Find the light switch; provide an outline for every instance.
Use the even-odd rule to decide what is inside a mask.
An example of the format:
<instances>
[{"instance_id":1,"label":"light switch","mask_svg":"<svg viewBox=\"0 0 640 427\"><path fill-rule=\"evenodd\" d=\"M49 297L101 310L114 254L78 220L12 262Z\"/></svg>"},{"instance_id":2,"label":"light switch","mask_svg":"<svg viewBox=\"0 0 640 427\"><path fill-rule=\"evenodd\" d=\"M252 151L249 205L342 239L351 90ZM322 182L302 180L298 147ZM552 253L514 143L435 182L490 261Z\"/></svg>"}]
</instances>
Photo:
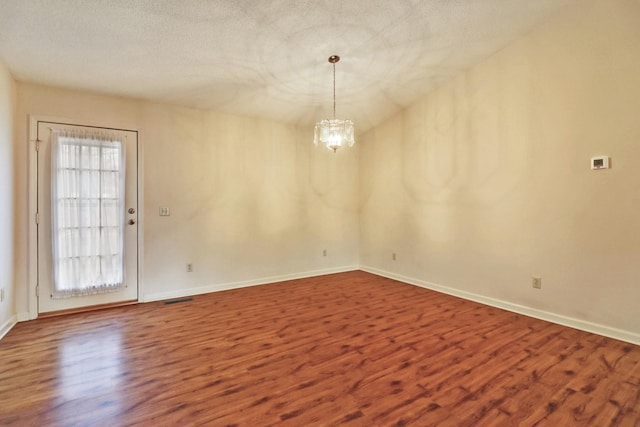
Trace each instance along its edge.
<instances>
[{"instance_id":1,"label":"light switch","mask_svg":"<svg viewBox=\"0 0 640 427\"><path fill-rule=\"evenodd\" d=\"M159 215L162 216L170 216L170 211L169 207L160 207L159 210Z\"/></svg>"}]
</instances>

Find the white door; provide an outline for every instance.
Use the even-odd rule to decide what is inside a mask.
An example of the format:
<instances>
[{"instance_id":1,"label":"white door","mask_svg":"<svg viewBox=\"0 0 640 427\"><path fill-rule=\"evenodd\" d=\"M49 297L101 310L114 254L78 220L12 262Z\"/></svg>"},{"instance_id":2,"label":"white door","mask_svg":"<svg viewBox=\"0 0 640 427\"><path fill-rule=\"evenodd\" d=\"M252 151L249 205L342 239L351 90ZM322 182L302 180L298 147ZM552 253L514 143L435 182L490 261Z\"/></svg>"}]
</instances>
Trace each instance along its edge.
<instances>
[{"instance_id":1,"label":"white door","mask_svg":"<svg viewBox=\"0 0 640 427\"><path fill-rule=\"evenodd\" d=\"M137 169L137 131L101 128L44 121L38 121L35 138L38 142L37 161L38 223L37 227L38 277L38 313L44 313L138 300L138 242ZM116 187L117 198L112 196Z\"/></svg>"}]
</instances>

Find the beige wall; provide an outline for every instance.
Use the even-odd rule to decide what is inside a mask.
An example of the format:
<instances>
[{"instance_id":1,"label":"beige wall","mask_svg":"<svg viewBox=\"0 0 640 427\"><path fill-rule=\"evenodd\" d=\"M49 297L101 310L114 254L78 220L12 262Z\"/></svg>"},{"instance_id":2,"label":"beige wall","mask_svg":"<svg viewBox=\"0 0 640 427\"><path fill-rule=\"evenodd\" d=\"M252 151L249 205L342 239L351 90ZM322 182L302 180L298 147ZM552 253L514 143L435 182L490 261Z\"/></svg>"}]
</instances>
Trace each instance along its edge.
<instances>
[{"instance_id":1,"label":"beige wall","mask_svg":"<svg viewBox=\"0 0 640 427\"><path fill-rule=\"evenodd\" d=\"M27 120L29 114L68 118L78 122L139 130L143 168L140 175L144 187L141 225L144 229L142 301L203 292L230 287L354 268L358 265L357 151L345 151L336 155L313 147L311 129L301 129L265 120L245 118L204 111L19 83L17 114L21 125L18 130L20 175L18 185L21 196L18 207L18 216L24 219L18 230L19 235L27 237ZM18 313L29 311L29 294L26 263L18 265ZM21 259L26 259L28 251L26 238L20 241L16 252ZM170 207L171 217L159 217L159 207ZM186 263L193 263L194 273L186 273Z\"/></svg>"},{"instance_id":2,"label":"beige wall","mask_svg":"<svg viewBox=\"0 0 640 427\"><path fill-rule=\"evenodd\" d=\"M4 289L4 298L0 303L0 337L15 323L14 288L14 258L13 253L14 237L14 197L15 193L14 178L14 151L13 146L15 102L15 84L12 77L6 67L0 61L0 289Z\"/></svg>"},{"instance_id":3,"label":"beige wall","mask_svg":"<svg viewBox=\"0 0 640 427\"><path fill-rule=\"evenodd\" d=\"M627 332L636 340L640 339L640 34L640 4L632 0L588 0L572 10L566 10L544 26L475 67L361 138L361 265L384 274L401 277L426 286L447 287L451 292L504 302L507 306L531 309L577 320ZM590 171L591 156L610 155L613 167L608 170ZM531 289L531 275L542 276L542 290Z\"/></svg>"}]
</instances>

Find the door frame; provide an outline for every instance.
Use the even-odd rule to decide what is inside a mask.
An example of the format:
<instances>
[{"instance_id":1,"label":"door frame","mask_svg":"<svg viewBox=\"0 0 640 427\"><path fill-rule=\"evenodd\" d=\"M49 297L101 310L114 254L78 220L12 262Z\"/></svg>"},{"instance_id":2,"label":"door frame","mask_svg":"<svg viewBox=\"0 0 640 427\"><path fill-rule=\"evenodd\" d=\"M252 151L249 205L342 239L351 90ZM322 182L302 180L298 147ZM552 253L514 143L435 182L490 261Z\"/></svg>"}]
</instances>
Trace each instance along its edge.
<instances>
[{"instance_id":1,"label":"door frame","mask_svg":"<svg viewBox=\"0 0 640 427\"><path fill-rule=\"evenodd\" d=\"M142 146L140 131L126 126L118 126L111 123L98 122L90 120L83 120L41 115L29 115L28 142L29 177L28 184L28 209L29 213L28 226L28 305L29 309L28 318L23 318L18 320L32 320L38 318L38 299L37 295L38 283L38 226L36 221L38 209L38 162L36 137L37 133L38 122L49 122L68 125L85 126L134 132L137 136L137 175L136 179L138 220L137 239L137 260L138 270L137 275L138 295L137 302L143 302L143 256L144 216L144 207L143 178Z\"/></svg>"}]
</instances>

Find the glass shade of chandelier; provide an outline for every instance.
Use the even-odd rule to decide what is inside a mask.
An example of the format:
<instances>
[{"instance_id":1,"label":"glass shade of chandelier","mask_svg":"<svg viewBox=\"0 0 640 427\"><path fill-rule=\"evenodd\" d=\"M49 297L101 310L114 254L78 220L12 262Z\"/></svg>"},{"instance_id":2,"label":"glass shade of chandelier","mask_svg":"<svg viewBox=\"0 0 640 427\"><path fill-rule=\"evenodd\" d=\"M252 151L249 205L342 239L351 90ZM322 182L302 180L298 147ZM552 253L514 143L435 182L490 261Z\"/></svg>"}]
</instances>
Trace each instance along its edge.
<instances>
[{"instance_id":1,"label":"glass shade of chandelier","mask_svg":"<svg viewBox=\"0 0 640 427\"><path fill-rule=\"evenodd\" d=\"M335 65L341 58L337 55L333 55L328 58L328 62L333 65L333 119L325 119L315 124L314 141L314 145L324 144L327 148L335 153L340 148L346 146L351 147L355 144L354 135L354 126L352 120L346 120L336 119L335 70Z\"/></svg>"}]
</instances>

